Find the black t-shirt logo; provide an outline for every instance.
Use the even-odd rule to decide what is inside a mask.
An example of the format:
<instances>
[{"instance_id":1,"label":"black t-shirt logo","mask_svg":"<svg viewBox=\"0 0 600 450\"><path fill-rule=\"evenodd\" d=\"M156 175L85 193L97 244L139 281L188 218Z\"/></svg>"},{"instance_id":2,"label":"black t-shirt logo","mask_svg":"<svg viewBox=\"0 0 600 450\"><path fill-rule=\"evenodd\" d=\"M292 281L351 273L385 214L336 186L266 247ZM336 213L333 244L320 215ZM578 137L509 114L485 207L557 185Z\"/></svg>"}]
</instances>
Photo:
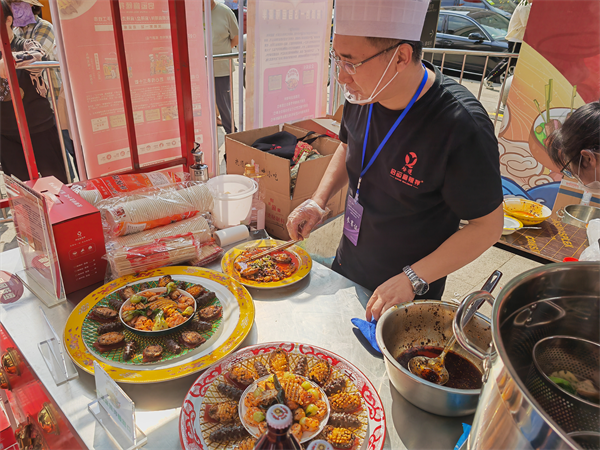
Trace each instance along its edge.
<instances>
[{"instance_id":1,"label":"black t-shirt logo","mask_svg":"<svg viewBox=\"0 0 600 450\"><path fill-rule=\"evenodd\" d=\"M390 172L390 176L396 180L401 182L412 187L418 188L424 181L415 179L412 175L413 169L416 164L418 159L416 154L413 152L409 152L405 157L405 164L400 171L392 168Z\"/></svg>"},{"instance_id":2,"label":"black t-shirt logo","mask_svg":"<svg viewBox=\"0 0 600 450\"><path fill-rule=\"evenodd\" d=\"M417 161L417 155L413 152L409 152L405 157L405 165L402 169L402 171L407 173L412 175L412 171Z\"/></svg>"}]
</instances>

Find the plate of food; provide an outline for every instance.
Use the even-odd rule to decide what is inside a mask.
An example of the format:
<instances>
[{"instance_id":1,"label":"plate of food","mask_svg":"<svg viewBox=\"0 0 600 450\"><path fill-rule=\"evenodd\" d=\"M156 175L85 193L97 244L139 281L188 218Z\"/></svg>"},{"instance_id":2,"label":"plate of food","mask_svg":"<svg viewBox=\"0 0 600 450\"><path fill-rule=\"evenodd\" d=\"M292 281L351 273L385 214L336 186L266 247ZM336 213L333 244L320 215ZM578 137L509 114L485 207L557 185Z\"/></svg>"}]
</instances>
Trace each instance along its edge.
<instances>
[{"instance_id":1,"label":"plate of food","mask_svg":"<svg viewBox=\"0 0 600 450\"><path fill-rule=\"evenodd\" d=\"M322 432L328 421L330 414L330 406L327 395L319 385L308 378L290 371L265 375L252 383L242 394L238 407L238 412L241 422L252 437L257 439L266 432L266 414L269 407L276 403L287 403L294 413L293 424L290 431L300 443L304 443L314 438ZM267 373L268 369L263 365L260 373ZM282 349L282 358L288 357ZM278 356L276 350L273 355ZM258 360L257 365L262 363ZM209 408L209 419L211 417Z\"/></svg>"},{"instance_id":2,"label":"plate of food","mask_svg":"<svg viewBox=\"0 0 600 450\"><path fill-rule=\"evenodd\" d=\"M245 288L225 274L197 267L167 267L120 278L96 290L79 303L68 318L64 333L65 345L70 356L78 366L89 373L93 373L93 360L97 361L117 382L134 383L150 383L171 380L200 371L234 351L250 331L254 320L254 306L252 298Z\"/></svg>"},{"instance_id":3,"label":"plate of food","mask_svg":"<svg viewBox=\"0 0 600 450\"><path fill-rule=\"evenodd\" d=\"M305 445L316 439L327 439L335 448L353 450L382 450L385 439L385 413L377 391L369 380L353 365L339 356L327 350L307 344L288 342L274 342L247 347L225 358L205 372L199 377L186 395L180 415L180 439L182 448L210 450L225 449L252 449L261 431L266 429L264 423L264 412L273 403L282 402L291 408L296 419L291 432L296 432Z\"/></svg>"},{"instance_id":4,"label":"plate of food","mask_svg":"<svg viewBox=\"0 0 600 450\"><path fill-rule=\"evenodd\" d=\"M245 242L229 250L224 256L221 263L222 270L238 282L248 287L264 289L272 289L292 285L302 280L310 273L312 266L312 260L309 254L303 249L295 245L283 250L277 251L258 259L245 262L244 260L269 248L286 243L278 240L268 239Z\"/></svg>"}]
</instances>

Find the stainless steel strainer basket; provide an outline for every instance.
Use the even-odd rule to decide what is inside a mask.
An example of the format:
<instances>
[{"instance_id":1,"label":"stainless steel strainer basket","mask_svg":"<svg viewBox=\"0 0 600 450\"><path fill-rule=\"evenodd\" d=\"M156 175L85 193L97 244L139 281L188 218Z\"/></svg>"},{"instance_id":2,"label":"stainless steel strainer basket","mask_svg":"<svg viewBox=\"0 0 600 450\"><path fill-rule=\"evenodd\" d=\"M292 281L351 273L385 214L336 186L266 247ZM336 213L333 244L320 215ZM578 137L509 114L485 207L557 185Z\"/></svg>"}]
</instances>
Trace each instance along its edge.
<instances>
[{"instance_id":1,"label":"stainless steel strainer basket","mask_svg":"<svg viewBox=\"0 0 600 450\"><path fill-rule=\"evenodd\" d=\"M539 340L533 348L533 364L530 369L526 384L529 391L542 407L562 429L568 433L590 431L597 432L600 425L600 408L598 404L569 393L556 385L549 377L553 372L566 371L570 372L579 378L591 380L597 389L600 384L600 345L584 339L565 336L552 336Z\"/></svg>"},{"instance_id":2,"label":"stainless steel strainer basket","mask_svg":"<svg viewBox=\"0 0 600 450\"><path fill-rule=\"evenodd\" d=\"M578 446L585 450L595 450L600 449L600 432L574 432L567 435L578 444Z\"/></svg>"}]
</instances>

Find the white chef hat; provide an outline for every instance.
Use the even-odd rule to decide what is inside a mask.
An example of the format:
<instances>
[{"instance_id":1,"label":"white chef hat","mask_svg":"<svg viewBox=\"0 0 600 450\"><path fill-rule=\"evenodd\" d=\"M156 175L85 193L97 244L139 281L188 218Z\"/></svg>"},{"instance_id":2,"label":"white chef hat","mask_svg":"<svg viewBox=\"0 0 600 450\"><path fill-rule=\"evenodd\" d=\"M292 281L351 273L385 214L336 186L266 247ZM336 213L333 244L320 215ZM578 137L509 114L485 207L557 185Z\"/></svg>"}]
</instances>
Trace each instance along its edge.
<instances>
[{"instance_id":1,"label":"white chef hat","mask_svg":"<svg viewBox=\"0 0 600 450\"><path fill-rule=\"evenodd\" d=\"M342 35L374 37L416 41L420 40L426 14L429 4L429 0L335 0L335 33Z\"/></svg>"}]
</instances>

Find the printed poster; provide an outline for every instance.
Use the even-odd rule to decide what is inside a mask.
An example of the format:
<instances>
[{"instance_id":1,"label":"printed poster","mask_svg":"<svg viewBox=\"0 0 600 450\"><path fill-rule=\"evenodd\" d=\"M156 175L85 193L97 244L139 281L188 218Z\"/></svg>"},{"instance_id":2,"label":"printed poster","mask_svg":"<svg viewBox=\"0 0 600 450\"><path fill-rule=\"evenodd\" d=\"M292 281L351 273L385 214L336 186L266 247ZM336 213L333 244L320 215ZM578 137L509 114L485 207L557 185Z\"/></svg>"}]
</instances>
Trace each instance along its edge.
<instances>
[{"instance_id":1,"label":"printed poster","mask_svg":"<svg viewBox=\"0 0 600 450\"><path fill-rule=\"evenodd\" d=\"M129 148L120 79L124 72L129 77L139 158L142 166L167 161L181 156L181 150L170 25L167 0L137 1L120 1L121 16L128 68L122 71L118 65L109 0L59 0L58 4L66 56L71 76L74 102L88 177L93 178L131 169ZM205 162L212 168L212 133L208 115L203 113L202 105L208 105L208 88L206 73L203 30L197 24L202 22L202 1L186 0L186 10L190 58L195 138L204 148Z\"/></svg>"},{"instance_id":2,"label":"printed poster","mask_svg":"<svg viewBox=\"0 0 600 450\"><path fill-rule=\"evenodd\" d=\"M560 169L552 163L546 152L546 139L555 128L559 128L574 110L587 103L600 99L600 8L597 0L571 0L564 2L548 0L534 0L509 95L499 136L499 145L504 194L526 198L543 203L552 209L560 189L579 187L575 180L563 179ZM595 196L591 201L591 205L600 206L600 200ZM579 203L579 199L573 199L570 203Z\"/></svg>"},{"instance_id":3,"label":"printed poster","mask_svg":"<svg viewBox=\"0 0 600 450\"><path fill-rule=\"evenodd\" d=\"M326 115L327 93L327 83L329 71L328 62L332 25L332 0L251 0L248 5L247 82L246 120L248 128L258 128L311 118L320 117Z\"/></svg>"}]
</instances>

